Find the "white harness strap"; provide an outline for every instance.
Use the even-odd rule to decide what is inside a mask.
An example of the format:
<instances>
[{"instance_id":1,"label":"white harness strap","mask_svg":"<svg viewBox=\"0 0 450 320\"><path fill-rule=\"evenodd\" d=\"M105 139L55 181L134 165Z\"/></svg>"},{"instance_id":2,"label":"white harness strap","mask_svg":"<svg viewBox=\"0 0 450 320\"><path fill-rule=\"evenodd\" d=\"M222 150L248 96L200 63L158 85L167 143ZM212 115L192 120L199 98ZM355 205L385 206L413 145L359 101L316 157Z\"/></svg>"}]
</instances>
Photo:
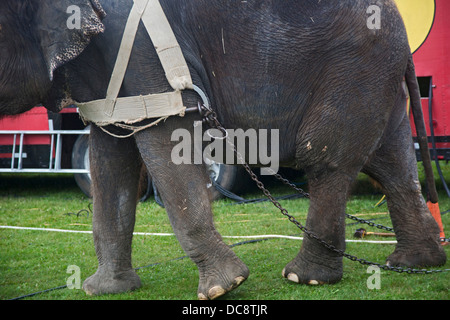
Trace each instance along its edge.
<instances>
[{"instance_id":1,"label":"white harness strap","mask_svg":"<svg viewBox=\"0 0 450 320\"><path fill-rule=\"evenodd\" d=\"M77 103L81 117L85 122L89 121L101 126L122 122L130 124L150 118L159 118L150 125L156 124L162 120L174 115L184 116L185 108L182 101L181 90L194 88L188 67L178 43L161 6L158 0L135 0L126 24L121 44L107 91L107 98L83 103ZM118 96L128 64L138 27L141 18L150 36L164 69L168 82L175 91L169 93L151 94L142 96L122 97Z\"/></svg>"},{"instance_id":2,"label":"white harness strap","mask_svg":"<svg viewBox=\"0 0 450 320\"><path fill-rule=\"evenodd\" d=\"M192 79L187 65L181 50L164 12L158 0L149 0L145 11L142 17L142 20L149 34L164 69L167 79L174 90L193 89Z\"/></svg>"}]
</instances>

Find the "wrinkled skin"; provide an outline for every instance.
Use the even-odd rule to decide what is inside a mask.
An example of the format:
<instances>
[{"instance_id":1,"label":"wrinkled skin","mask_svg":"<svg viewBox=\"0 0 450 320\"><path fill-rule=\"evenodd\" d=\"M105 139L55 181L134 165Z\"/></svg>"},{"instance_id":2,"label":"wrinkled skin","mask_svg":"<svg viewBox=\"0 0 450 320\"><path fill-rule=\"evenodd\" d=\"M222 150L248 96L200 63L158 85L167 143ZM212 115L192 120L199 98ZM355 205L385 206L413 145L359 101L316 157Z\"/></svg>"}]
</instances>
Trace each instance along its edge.
<instances>
[{"instance_id":1,"label":"wrinkled skin","mask_svg":"<svg viewBox=\"0 0 450 320\"><path fill-rule=\"evenodd\" d=\"M206 92L224 128L280 129L280 164L287 167L302 168L308 177L310 202L306 227L324 240L344 251L344 214L348 193L359 172L365 172L381 185L385 193L398 242L395 252L388 257L388 264L407 266L434 266L444 264L447 258L439 243L439 231L421 194L409 123L405 108L405 93L401 85L411 55L402 21L393 3L387 0L378 2L382 10L382 25L380 30L368 30L366 9L372 1L286 1L160 0L187 60L194 83ZM249 275L248 268L223 241L214 227L207 187L208 178L203 165L175 165L171 160L171 150L177 143L169 140L174 129L183 128L193 131L192 122L200 119L198 114L189 114L184 117L173 117L161 124L124 139L111 137L93 125L90 138L94 207L93 223L94 241L99 263L97 272L85 281L83 287L89 294L115 293L139 288L141 284L131 265L131 247L141 163L145 164L161 194L174 231L182 247L199 269L198 298L213 299L240 285ZM92 38L89 45L77 58L69 57L53 71L53 78L48 77L49 64L45 62L46 53L28 53L29 60L18 75L21 86L16 90L4 71L9 48L1 47L0 110L3 114L23 112L26 105L43 102L52 109L61 106L60 102L75 101L82 102L104 98L131 3L124 0L100 0L107 17L102 20L105 31ZM141 23L120 95L125 96L171 91L150 40ZM307 237L303 242L299 253L282 271L289 280L301 283L335 283L343 277L342 258ZM183 96L186 107L196 106L199 98L193 91L184 91ZM1 44L10 42L7 31L10 22L2 15ZM33 41L23 36L28 30L22 30L20 39L25 47L40 37L33 34ZM91 21L93 31L103 28L99 21ZM12 109L18 102L18 92L22 95L21 108ZM100 18L99 8L94 4L92 11ZM36 81L25 84L24 74ZM119 134L124 133L115 128L107 128Z\"/></svg>"}]
</instances>

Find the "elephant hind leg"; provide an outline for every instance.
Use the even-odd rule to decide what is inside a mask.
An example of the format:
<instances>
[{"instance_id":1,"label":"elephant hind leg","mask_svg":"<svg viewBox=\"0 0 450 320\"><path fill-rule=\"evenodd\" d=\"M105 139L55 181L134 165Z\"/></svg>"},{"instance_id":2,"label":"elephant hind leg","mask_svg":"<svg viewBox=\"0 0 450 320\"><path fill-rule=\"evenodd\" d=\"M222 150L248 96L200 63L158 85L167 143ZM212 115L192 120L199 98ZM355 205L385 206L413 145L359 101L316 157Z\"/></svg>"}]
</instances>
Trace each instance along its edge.
<instances>
[{"instance_id":1,"label":"elephant hind leg","mask_svg":"<svg viewBox=\"0 0 450 320\"><path fill-rule=\"evenodd\" d=\"M398 243L395 250L387 259L388 264L394 266L421 267L428 266L436 266L444 264L446 260L445 252L439 242L439 229L426 204L421 192L421 186L418 178L416 158L411 140L411 133L408 119L405 115L403 120L395 132L384 139L385 141L381 148L377 150L368 163L364 166L363 171L378 182L386 196L388 207Z\"/></svg>"}]
</instances>

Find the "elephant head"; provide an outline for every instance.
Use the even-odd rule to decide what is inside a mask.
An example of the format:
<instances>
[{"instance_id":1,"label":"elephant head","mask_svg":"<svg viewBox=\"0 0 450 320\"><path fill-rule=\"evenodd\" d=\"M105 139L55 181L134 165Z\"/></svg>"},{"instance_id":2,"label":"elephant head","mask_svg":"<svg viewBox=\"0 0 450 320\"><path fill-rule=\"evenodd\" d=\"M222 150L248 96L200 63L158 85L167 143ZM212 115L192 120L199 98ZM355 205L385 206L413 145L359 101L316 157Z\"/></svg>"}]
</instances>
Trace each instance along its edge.
<instances>
[{"instance_id":1,"label":"elephant head","mask_svg":"<svg viewBox=\"0 0 450 320\"><path fill-rule=\"evenodd\" d=\"M37 104L42 103L51 87L53 79L53 73L57 68L78 56L85 48L92 38L103 31L104 27L101 21L106 14L97 0L1 0L0 5L0 115L17 114L28 110Z\"/></svg>"}]
</instances>

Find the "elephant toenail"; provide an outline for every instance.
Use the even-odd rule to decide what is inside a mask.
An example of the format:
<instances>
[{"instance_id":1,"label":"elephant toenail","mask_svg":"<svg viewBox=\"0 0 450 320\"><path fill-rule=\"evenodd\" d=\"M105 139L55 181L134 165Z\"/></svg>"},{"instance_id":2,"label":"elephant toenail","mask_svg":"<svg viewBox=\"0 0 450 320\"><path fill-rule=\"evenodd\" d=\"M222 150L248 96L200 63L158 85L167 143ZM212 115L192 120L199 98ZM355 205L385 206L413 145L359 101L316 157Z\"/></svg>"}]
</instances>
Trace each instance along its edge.
<instances>
[{"instance_id":1,"label":"elephant toenail","mask_svg":"<svg viewBox=\"0 0 450 320\"><path fill-rule=\"evenodd\" d=\"M244 281L247 279L242 276L238 276L240 277L236 277L234 281L234 285L237 287L238 286Z\"/></svg>"},{"instance_id":2,"label":"elephant toenail","mask_svg":"<svg viewBox=\"0 0 450 320\"><path fill-rule=\"evenodd\" d=\"M220 296L221 296L226 293L225 289L219 286L214 286L209 290L208 295L210 299L214 299Z\"/></svg>"},{"instance_id":3,"label":"elephant toenail","mask_svg":"<svg viewBox=\"0 0 450 320\"><path fill-rule=\"evenodd\" d=\"M299 283L299 279L297 275L294 273L289 273L287 277L287 279L294 282Z\"/></svg>"},{"instance_id":4,"label":"elephant toenail","mask_svg":"<svg viewBox=\"0 0 450 320\"><path fill-rule=\"evenodd\" d=\"M208 298L202 293L198 293L198 299L201 300L208 300Z\"/></svg>"},{"instance_id":5,"label":"elephant toenail","mask_svg":"<svg viewBox=\"0 0 450 320\"><path fill-rule=\"evenodd\" d=\"M307 283L310 285L317 285L320 283L316 280L311 280Z\"/></svg>"}]
</instances>

